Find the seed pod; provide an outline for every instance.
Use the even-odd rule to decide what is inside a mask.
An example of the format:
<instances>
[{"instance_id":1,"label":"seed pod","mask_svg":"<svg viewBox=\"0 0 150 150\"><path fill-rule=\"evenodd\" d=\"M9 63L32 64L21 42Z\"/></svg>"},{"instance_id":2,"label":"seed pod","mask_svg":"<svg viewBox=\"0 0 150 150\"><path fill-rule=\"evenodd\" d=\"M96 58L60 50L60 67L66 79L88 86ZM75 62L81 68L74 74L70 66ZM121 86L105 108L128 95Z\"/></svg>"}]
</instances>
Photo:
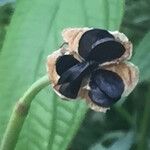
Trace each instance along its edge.
<instances>
[{"instance_id":1,"label":"seed pod","mask_svg":"<svg viewBox=\"0 0 150 150\"><path fill-rule=\"evenodd\" d=\"M96 111L102 111L104 112L115 103L122 97L128 96L137 84L139 76L138 68L131 63L123 61L130 60L132 53L132 44L124 34L117 31L111 32L106 30L89 28L69 28L64 30L62 34L64 41L69 44L65 47L61 47L60 49L48 56L47 66L48 74L55 92L63 99L75 99L79 97L86 100L90 107Z\"/></svg>"}]
</instances>

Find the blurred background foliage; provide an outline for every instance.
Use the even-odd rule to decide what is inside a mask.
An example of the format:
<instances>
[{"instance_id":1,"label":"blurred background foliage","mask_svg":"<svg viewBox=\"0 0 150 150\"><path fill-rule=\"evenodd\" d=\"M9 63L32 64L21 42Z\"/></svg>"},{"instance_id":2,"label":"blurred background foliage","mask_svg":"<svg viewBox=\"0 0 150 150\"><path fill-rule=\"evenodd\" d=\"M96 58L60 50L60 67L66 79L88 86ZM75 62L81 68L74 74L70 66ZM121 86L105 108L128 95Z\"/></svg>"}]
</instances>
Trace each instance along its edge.
<instances>
[{"instance_id":1,"label":"blurred background foliage","mask_svg":"<svg viewBox=\"0 0 150 150\"><path fill-rule=\"evenodd\" d=\"M123 100L110 109L106 114L96 112L89 110L86 114L82 124L72 140L68 148L70 150L118 150L149 150L150 148L150 85L149 80L150 76L150 72L149 68L150 64L150 17L150 0L125 0L125 8L123 20L121 25L120 30L126 34L133 43L134 47L134 53L133 62L139 66L142 73L140 81L141 81L132 94L129 95L125 101ZM5 35L11 19L13 13L15 9L15 2L7 3L4 1L0 1L1 6L0 7L0 53L5 39Z\"/></svg>"},{"instance_id":2,"label":"blurred background foliage","mask_svg":"<svg viewBox=\"0 0 150 150\"><path fill-rule=\"evenodd\" d=\"M7 3L7 4L0 6L0 50L1 50L5 36L7 28L8 24L9 26L11 16L12 16L14 8L14 3Z\"/></svg>"},{"instance_id":3,"label":"blurred background foliage","mask_svg":"<svg viewBox=\"0 0 150 150\"><path fill-rule=\"evenodd\" d=\"M89 150L105 150L104 146L109 147L114 141L114 147L110 148L112 150L118 150L116 149L125 150L129 149L134 150L149 150L150 148L150 99L149 80L143 82L145 76L147 76L146 79L150 78L150 70L149 70L150 63L148 63L150 60L150 56L146 57L145 56L149 55L150 51L150 44L148 44L150 37L150 0L125 0L125 10L123 19L120 30L127 35L132 42L134 47L133 58L133 62L139 66L141 72L140 80L143 80L136 88L133 93L130 94L127 98L122 104L118 104L105 114L97 113L98 112L89 111L79 131L74 139L73 144L73 150L79 150L81 149L86 150L90 147L92 148ZM142 66L142 63L147 63L148 65ZM147 35L147 40L142 38ZM140 60L136 59L138 54ZM143 41L140 46L140 42ZM141 73L142 71L146 73Z\"/></svg>"}]
</instances>

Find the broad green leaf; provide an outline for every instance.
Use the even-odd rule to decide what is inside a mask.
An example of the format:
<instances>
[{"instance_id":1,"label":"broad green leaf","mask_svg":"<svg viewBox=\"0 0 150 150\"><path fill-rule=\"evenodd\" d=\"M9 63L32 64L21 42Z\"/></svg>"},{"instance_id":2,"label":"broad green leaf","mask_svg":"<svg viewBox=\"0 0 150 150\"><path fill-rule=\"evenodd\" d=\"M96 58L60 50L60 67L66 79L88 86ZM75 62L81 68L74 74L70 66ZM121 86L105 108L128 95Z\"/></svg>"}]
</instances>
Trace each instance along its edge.
<instances>
[{"instance_id":1,"label":"broad green leaf","mask_svg":"<svg viewBox=\"0 0 150 150\"><path fill-rule=\"evenodd\" d=\"M3 44L3 43L5 35L5 31L6 32L4 28L1 27L0 30L0 52Z\"/></svg>"},{"instance_id":2,"label":"broad green leaf","mask_svg":"<svg viewBox=\"0 0 150 150\"><path fill-rule=\"evenodd\" d=\"M24 0L26 1L18 0L17 2L16 9L9 28L0 57L0 133L0 137L2 137L10 114L15 103L22 94L33 82L46 73L45 64L47 55L60 47L58 46L63 42L60 34L63 29L67 27L82 27L86 26L93 27L98 27L108 29L117 30L119 27L123 13L123 0L88 0L84 1L78 0L61 0L63 1L55 0ZM27 119L23 127L17 146L16 150L37 150L35 149L44 150L65 150L76 132L87 110L87 105L82 101L71 101L69 102L60 100L54 93L50 87L42 91L33 102Z\"/></svg>"},{"instance_id":3,"label":"broad green leaf","mask_svg":"<svg viewBox=\"0 0 150 150\"><path fill-rule=\"evenodd\" d=\"M150 52L149 54L150 46L150 41L149 43L150 35L150 31L149 31L142 40L139 45L135 50L135 54L132 60L133 60L134 65L135 64L139 67L140 73L140 81L142 81L150 79L150 72L149 68L150 64Z\"/></svg>"}]
</instances>

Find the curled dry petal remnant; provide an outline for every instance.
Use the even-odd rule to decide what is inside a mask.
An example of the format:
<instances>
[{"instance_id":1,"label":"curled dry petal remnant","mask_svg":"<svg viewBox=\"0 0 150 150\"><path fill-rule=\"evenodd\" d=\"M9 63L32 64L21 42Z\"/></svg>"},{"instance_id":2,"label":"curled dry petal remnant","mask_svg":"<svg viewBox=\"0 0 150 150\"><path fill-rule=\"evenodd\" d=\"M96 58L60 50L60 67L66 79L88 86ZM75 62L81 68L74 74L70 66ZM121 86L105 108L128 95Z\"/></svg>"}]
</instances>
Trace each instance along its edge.
<instances>
[{"instance_id":1,"label":"curled dry petal remnant","mask_svg":"<svg viewBox=\"0 0 150 150\"><path fill-rule=\"evenodd\" d=\"M123 97L127 96L133 90L137 84L139 76L139 72L137 67L128 61L132 55L132 44L124 34L117 31L112 32L105 30L93 28L66 28L62 33L62 37L67 46L63 46L59 49L48 56L47 67L49 78L55 91L61 98L69 100L73 100L79 97L87 101L90 107L96 111L101 111L105 112L111 106L116 102Z\"/></svg>"}]
</instances>

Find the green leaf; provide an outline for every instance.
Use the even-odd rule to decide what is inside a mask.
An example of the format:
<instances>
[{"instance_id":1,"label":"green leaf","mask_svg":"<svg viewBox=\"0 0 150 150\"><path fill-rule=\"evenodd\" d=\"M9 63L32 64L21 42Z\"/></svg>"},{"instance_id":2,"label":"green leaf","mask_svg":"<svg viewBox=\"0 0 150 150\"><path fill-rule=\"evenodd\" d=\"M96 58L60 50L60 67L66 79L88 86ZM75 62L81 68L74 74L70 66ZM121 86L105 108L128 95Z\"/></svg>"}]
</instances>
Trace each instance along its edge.
<instances>
[{"instance_id":1,"label":"green leaf","mask_svg":"<svg viewBox=\"0 0 150 150\"><path fill-rule=\"evenodd\" d=\"M65 0L61 1L57 0L24 0L26 1L18 0L17 2L16 9L9 28L6 37L0 57L0 122L0 138L4 132L10 114L15 103L25 90L38 78L46 73L45 64L47 55L53 51L59 48L62 42L61 36L60 34L62 30L67 27L82 27L86 26L93 27L98 27L108 29L117 30L119 27L123 13L123 0L88 0L84 1L78 0ZM87 106L84 101L71 101L69 102L60 100L54 93L50 87L41 92L32 103L27 120L26 121L17 144L17 150L28 150L32 149L49 150L47 149L56 150L65 150L76 132L87 110Z\"/></svg>"},{"instance_id":2,"label":"green leaf","mask_svg":"<svg viewBox=\"0 0 150 150\"><path fill-rule=\"evenodd\" d=\"M133 59L133 63L137 65L139 67L140 73L140 81L142 81L150 79L150 72L149 68L150 64L150 52L149 54L150 46L150 41L149 43L150 35L150 31L149 31L142 40L139 45L135 50L135 56L134 54L132 61Z\"/></svg>"},{"instance_id":3,"label":"green leaf","mask_svg":"<svg viewBox=\"0 0 150 150\"><path fill-rule=\"evenodd\" d=\"M1 50L3 43L5 35L6 32L4 28L1 27L0 30L0 52Z\"/></svg>"}]
</instances>

